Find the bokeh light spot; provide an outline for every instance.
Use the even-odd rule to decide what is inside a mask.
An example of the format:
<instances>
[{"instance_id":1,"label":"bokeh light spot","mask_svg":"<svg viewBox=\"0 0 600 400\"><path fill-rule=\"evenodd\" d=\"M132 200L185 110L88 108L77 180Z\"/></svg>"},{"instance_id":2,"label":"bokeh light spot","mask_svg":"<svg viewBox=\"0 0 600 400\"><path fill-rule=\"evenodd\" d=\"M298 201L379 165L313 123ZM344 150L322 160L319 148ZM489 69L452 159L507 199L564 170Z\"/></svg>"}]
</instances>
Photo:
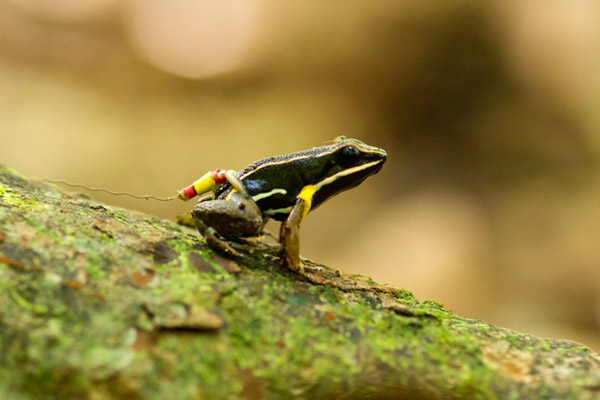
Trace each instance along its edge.
<instances>
[{"instance_id":1,"label":"bokeh light spot","mask_svg":"<svg viewBox=\"0 0 600 400\"><path fill-rule=\"evenodd\" d=\"M237 68L248 55L256 37L258 24L258 4L256 0L237 0L221 1L199 0L195 1L185 0L132 0L126 11L125 20L131 43L144 60L158 68L177 75L193 78L205 77Z\"/></svg>"}]
</instances>

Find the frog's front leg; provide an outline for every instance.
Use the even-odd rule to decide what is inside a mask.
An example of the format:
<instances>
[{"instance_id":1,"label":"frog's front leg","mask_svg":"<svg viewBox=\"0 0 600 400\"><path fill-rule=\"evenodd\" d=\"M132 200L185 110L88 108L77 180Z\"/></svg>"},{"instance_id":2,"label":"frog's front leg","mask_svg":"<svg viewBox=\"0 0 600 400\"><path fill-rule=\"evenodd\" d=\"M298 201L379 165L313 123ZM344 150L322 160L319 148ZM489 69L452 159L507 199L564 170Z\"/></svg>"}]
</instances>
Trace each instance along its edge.
<instances>
[{"instance_id":1,"label":"frog's front leg","mask_svg":"<svg viewBox=\"0 0 600 400\"><path fill-rule=\"evenodd\" d=\"M291 211L286 220L282 224L280 234L280 242L282 247L283 259L285 265L289 268L303 275L304 273L304 268L300 262L299 249L299 228L302 221L311 209L313 196L319 190L319 186L307 185L301 190Z\"/></svg>"},{"instance_id":2,"label":"frog's front leg","mask_svg":"<svg viewBox=\"0 0 600 400\"><path fill-rule=\"evenodd\" d=\"M225 239L230 238L250 237L259 235L265 223L262 213L256 203L246 195L236 191L225 199L199 201L194 207L192 211L192 216L199 232L205 239L210 247L218 251L228 253L236 256L240 256L234 245Z\"/></svg>"},{"instance_id":3,"label":"frog's front leg","mask_svg":"<svg viewBox=\"0 0 600 400\"><path fill-rule=\"evenodd\" d=\"M300 224L305 214L306 204L304 200L298 199L295 205L292 209L286 221L282 222L280 233L280 241L283 260L284 265L296 272L303 274L303 268L300 263L299 248L299 230Z\"/></svg>"}]
</instances>

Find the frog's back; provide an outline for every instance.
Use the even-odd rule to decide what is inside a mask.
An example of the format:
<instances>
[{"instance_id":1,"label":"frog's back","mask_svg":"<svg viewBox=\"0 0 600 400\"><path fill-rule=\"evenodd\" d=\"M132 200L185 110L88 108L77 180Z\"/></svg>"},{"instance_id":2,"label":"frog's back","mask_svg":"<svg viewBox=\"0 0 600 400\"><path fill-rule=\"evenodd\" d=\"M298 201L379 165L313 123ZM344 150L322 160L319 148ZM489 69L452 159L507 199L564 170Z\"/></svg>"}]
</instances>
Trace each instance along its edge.
<instances>
[{"instance_id":1,"label":"frog's back","mask_svg":"<svg viewBox=\"0 0 600 400\"><path fill-rule=\"evenodd\" d=\"M277 220L284 220L288 215L299 193L306 185L315 183L322 179L325 171L327 170L326 165L329 161L323 157L317 156L322 153L322 148L314 148L314 149L262 159L250 165L238 173L238 177L246 189L248 193L267 216Z\"/></svg>"}]
</instances>

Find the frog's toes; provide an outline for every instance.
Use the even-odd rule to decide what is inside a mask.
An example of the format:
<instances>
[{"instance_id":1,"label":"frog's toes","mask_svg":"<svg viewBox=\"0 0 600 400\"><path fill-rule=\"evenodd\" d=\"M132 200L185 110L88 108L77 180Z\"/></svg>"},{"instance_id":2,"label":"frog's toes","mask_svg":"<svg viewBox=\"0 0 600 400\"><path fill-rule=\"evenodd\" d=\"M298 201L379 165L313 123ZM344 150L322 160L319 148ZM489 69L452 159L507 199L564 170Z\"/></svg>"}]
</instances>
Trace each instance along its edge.
<instances>
[{"instance_id":1,"label":"frog's toes","mask_svg":"<svg viewBox=\"0 0 600 400\"><path fill-rule=\"evenodd\" d=\"M225 251L224 252L236 257L242 257L242 253L239 252L237 248L235 248L228 243L226 242L225 241L222 245L221 250Z\"/></svg>"},{"instance_id":2,"label":"frog's toes","mask_svg":"<svg viewBox=\"0 0 600 400\"><path fill-rule=\"evenodd\" d=\"M212 228L208 227L201 233L203 237L211 248L217 251L228 254L238 257L241 257L241 255L228 241L223 238Z\"/></svg>"},{"instance_id":3,"label":"frog's toes","mask_svg":"<svg viewBox=\"0 0 600 400\"><path fill-rule=\"evenodd\" d=\"M319 266L307 264L304 266L304 270L308 272L322 272L326 269L322 266Z\"/></svg>"},{"instance_id":4,"label":"frog's toes","mask_svg":"<svg viewBox=\"0 0 600 400\"><path fill-rule=\"evenodd\" d=\"M279 237L274 234L270 231L266 229L263 229L259 238L263 241L265 237L268 237L277 241L279 240Z\"/></svg>"}]
</instances>

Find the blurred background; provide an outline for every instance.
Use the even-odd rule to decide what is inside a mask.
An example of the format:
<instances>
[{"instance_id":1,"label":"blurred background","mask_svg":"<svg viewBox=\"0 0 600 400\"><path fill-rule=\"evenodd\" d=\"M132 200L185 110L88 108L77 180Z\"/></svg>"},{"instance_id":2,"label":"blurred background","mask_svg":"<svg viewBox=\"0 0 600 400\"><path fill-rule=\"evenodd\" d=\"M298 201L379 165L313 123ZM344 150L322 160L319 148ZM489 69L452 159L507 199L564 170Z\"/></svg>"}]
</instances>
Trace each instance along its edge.
<instances>
[{"instance_id":1,"label":"blurred background","mask_svg":"<svg viewBox=\"0 0 600 400\"><path fill-rule=\"evenodd\" d=\"M575 340L600 350L600 3L593 0L507 0L494 2L395 0L373 2L242 0L0 0L0 161L26 175L68 180L132 193L168 196L211 169L240 169L259 158L317 147L342 134L388 150L388 161L382 172L359 187L329 201L306 219L302 231L302 255L328 265L413 291L417 298L437 300L459 314L541 336ZM170 218L190 210L193 203L164 203L93 194L97 200Z\"/></svg>"}]
</instances>

